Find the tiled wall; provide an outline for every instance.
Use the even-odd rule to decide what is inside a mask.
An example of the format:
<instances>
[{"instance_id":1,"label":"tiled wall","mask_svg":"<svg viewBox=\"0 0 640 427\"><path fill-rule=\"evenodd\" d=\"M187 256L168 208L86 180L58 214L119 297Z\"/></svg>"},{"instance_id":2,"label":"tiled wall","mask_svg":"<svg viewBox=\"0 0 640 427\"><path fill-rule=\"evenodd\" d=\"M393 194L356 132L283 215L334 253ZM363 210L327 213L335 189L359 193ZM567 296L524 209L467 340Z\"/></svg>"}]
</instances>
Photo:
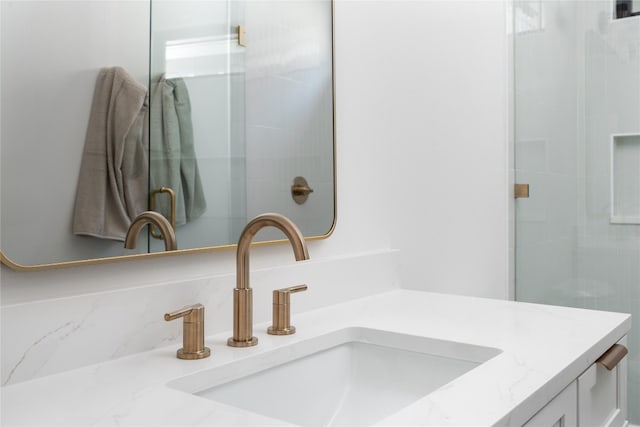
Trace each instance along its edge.
<instances>
[{"instance_id":1,"label":"tiled wall","mask_svg":"<svg viewBox=\"0 0 640 427\"><path fill-rule=\"evenodd\" d=\"M618 196L639 189L637 169L633 171L612 170L612 166L620 169L621 164L611 159L612 136L618 134L640 135L640 17L626 18L613 21L603 18L609 15L609 1L584 2L583 29L584 33L585 79L584 144L579 145L578 154L584 161L584 175L579 177L585 192L578 206L579 227L576 254L576 274L575 291L584 297L582 304L587 307L632 313L636 320L640 317L640 223L619 224L611 222L612 176L618 176L617 186L629 187ZM629 402L637 402L640 398L640 336L638 323L635 320L629 342ZM636 424L640 423L640 407L629 404L629 420ZM625 162L640 165L639 150L627 150ZM628 210L637 211L640 194L635 196L633 205L628 206Z\"/></svg>"},{"instance_id":2,"label":"tiled wall","mask_svg":"<svg viewBox=\"0 0 640 427\"><path fill-rule=\"evenodd\" d=\"M516 1L516 16L541 14L538 28L521 24L515 35L516 167L517 182L530 182L531 198L516 201L517 227L516 297L520 300L626 312L639 317L640 299L640 224L621 224L612 217L612 196L627 197L627 210L639 206L637 165L640 160L635 149L616 152L625 159L612 158L614 136L640 134L640 18L612 19L613 11L611 1ZM630 335L629 377L630 403L640 395L640 341L637 332ZM631 405L629 416L632 421L640 419L640 412ZM612 185L612 177L617 177L616 187Z\"/></svg>"},{"instance_id":3,"label":"tiled wall","mask_svg":"<svg viewBox=\"0 0 640 427\"><path fill-rule=\"evenodd\" d=\"M577 53L579 42L575 29L578 23L575 4L571 2L543 2L515 1L515 16L518 30L515 34L515 118L516 128L515 151L516 182L530 184L531 198L516 201L517 277L517 298L527 300L535 299L538 292L543 292L539 284L544 283L544 290L560 293L572 277L574 259L573 251L576 236L577 174L578 162L576 150L579 133L577 124L579 112L575 109L582 92L575 72L581 66ZM532 5L540 5L539 9L532 9Z\"/></svg>"}]
</instances>

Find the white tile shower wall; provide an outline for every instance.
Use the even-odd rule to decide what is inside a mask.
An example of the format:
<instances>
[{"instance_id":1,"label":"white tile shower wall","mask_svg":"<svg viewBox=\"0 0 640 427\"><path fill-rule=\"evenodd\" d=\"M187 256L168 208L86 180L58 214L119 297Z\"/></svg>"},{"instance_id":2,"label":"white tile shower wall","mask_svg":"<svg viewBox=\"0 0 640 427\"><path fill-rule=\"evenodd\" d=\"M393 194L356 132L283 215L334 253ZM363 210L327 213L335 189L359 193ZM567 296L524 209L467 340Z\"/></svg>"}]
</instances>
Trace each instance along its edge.
<instances>
[{"instance_id":1,"label":"white tile shower wall","mask_svg":"<svg viewBox=\"0 0 640 427\"><path fill-rule=\"evenodd\" d=\"M612 224L610 216L611 192L610 180L612 175L610 157L611 136L615 134L640 134L640 43L640 17L615 20L608 19L610 3L605 1L590 2L584 1L580 32L584 34L584 66L583 73L585 98L584 119L584 142L578 146L578 155L584 163L581 198L578 207L579 227L576 245L576 267L573 291L582 307L629 312L634 316L634 324L629 341L629 402L640 402L640 334L637 319L640 315L640 224ZM636 423L640 422L640 406L629 404L629 419ZM637 173L633 172L627 191L637 188Z\"/></svg>"},{"instance_id":2,"label":"white tile shower wall","mask_svg":"<svg viewBox=\"0 0 640 427\"><path fill-rule=\"evenodd\" d=\"M232 330L232 290L235 286L235 274L223 274L195 280L170 282L151 286L61 298L30 303L9 305L1 308L1 359L2 385L15 383L172 344L178 349L182 342L182 319L167 324L162 314L198 302L205 305L206 335ZM397 286L396 271L396 251L313 261L251 271L251 281L254 292L254 324L271 320L271 293L273 289L304 283L309 285L308 291L297 295L292 304L292 314L324 306L391 289Z\"/></svg>"},{"instance_id":3,"label":"white tile shower wall","mask_svg":"<svg viewBox=\"0 0 640 427\"><path fill-rule=\"evenodd\" d=\"M531 183L532 198L517 201L518 226L516 233L518 239L517 266L518 300L628 312L637 317L640 303L640 225L610 223L611 181L611 134L634 134L640 131L640 18L612 20L611 1L541 2L523 2L531 18L531 4L542 4L542 28L515 33L516 99L516 172L518 181ZM629 379L630 401L640 395L640 367L638 334L631 333L629 343ZM629 407L630 420L640 419L638 408Z\"/></svg>"},{"instance_id":4,"label":"white tile shower wall","mask_svg":"<svg viewBox=\"0 0 640 427\"><path fill-rule=\"evenodd\" d=\"M543 301L543 287L557 298L566 298L566 286L571 283L576 224L577 184L576 180L577 164L575 149L579 137L577 104L581 93L576 76L580 63L576 53L580 42L573 30L577 24L577 2L542 2L535 21L540 24L532 27L526 23L532 19L531 2L515 2L516 21L515 50L515 165L517 182L530 184L531 198L519 199L516 204L518 248L516 252L518 299L530 301Z\"/></svg>"}]
</instances>

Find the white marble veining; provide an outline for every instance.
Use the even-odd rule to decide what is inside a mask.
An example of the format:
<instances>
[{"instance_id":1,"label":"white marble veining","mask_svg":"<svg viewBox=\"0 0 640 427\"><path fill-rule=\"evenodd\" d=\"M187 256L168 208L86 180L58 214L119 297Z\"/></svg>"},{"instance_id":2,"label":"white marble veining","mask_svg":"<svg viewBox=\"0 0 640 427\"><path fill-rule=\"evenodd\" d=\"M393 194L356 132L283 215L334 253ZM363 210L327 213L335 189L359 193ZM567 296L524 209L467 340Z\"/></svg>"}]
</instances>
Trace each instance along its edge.
<instances>
[{"instance_id":1,"label":"white marble veining","mask_svg":"<svg viewBox=\"0 0 640 427\"><path fill-rule=\"evenodd\" d=\"M186 281L174 281L148 286L93 293L64 298L47 299L42 301L6 305L1 308L1 356L2 385L12 384L161 347L181 340L181 322L164 322L163 313L197 302L206 305L205 320L208 334L229 330L232 326L232 299L235 277L234 273ZM293 312L305 311L397 287L394 270L396 251L388 251L295 263L292 258L290 265L253 270L251 279L254 290L254 319L258 322L271 319L271 293L273 289L304 283L309 284L309 291L296 300L292 307Z\"/></svg>"},{"instance_id":2,"label":"white marble veining","mask_svg":"<svg viewBox=\"0 0 640 427\"><path fill-rule=\"evenodd\" d=\"M285 337L269 336L264 331L268 323L256 325L254 330L260 341L258 346L245 349L229 348L225 344L229 331L206 337L206 343L212 350L212 357L194 362L175 359L177 344L118 359L4 387L2 391L2 425L226 425L285 424L280 421L266 418L170 388L166 384L178 379L249 358L266 363L277 352L293 351L289 345L314 340L346 328L367 328L499 349L503 352L381 422L388 425L521 425L591 364L609 347L627 333L630 327L629 315L403 290L395 290L293 315L298 333Z\"/></svg>"}]
</instances>

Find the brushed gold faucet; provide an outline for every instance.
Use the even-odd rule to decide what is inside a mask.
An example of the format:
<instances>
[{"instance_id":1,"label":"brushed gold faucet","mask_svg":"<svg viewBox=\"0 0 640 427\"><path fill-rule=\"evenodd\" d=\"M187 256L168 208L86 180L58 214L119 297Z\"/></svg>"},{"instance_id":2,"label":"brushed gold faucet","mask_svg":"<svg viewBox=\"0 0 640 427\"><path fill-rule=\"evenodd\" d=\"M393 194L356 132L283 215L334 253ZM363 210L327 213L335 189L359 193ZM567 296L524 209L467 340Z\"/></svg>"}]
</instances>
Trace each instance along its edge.
<instances>
[{"instance_id":1,"label":"brushed gold faucet","mask_svg":"<svg viewBox=\"0 0 640 427\"><path fill-rule=\"evenodd\" d=\"M173 228L166 218L160 213L153 211L145 211L138 215L130 225L126 235L124 247L128 249L134 249L140 232L143 227L148 224L154 224L160 229L165 245L165 251L177 250L177 245L175 233Z\"/></svg>"},{"instance_id":2,"label":"brushed gold faucet","mask_svg":"<svg viewBox=\"0 0 640 427\"><path fill-rule=\"evenodd\" d=\"M234 293L233 336L227 340L227 345L234 347L245 347L254 346L258 343L258 339L252 335L253 327L253 321L252 316L253 312L252 291L249 281L249 251L252 239L259 230L268 226L276 227L284 233L293 247L294 255L297 261L309 259L309 255L303 235L291 220L280 214L268 213L257 216L246 225L240 236L237 247L237 269L236 286Z\"/></svg>"},{"instance_id":3,"label":"brushed gold faucet","mask_svg":"<svg viewBox=\"0 0 640 427\"><path fill-rule=\"evenodd\" d=\"M273 304L272 325L267 329L268 334L275 335L287 335L294 334L296 330L295 327L290 324L290 294L307 290L308 286L305 284L282 289L276 290L273 291Z\"/></svg>"},{"instance_id":4,"label":"brushed gold faucet","mask_svg":"<svg viewBox=\"0 0 640 427\"><path fill-rule=\"evenodd\" d=\"M204 306L201 304L194 304L173 312L167 313L163 316L166 321L171 321L183 317L183 347L177 351L177 357L181 359L187 359L189 360L205 358L210 356L210 349L204 346Z\"/></svg>"}]
</instances>

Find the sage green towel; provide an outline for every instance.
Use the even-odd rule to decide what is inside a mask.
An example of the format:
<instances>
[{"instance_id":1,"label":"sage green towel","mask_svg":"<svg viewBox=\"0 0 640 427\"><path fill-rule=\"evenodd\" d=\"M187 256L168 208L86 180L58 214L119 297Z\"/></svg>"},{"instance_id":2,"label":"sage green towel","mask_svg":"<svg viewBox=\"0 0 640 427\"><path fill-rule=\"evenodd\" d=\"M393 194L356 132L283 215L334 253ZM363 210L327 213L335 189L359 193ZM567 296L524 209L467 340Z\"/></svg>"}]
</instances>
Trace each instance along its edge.
<instances>
[{"instance_id":1,"label":"sage green towel","mask_svg":"<svg viewBox=\"0 0 640 427\"><path fill-rule=\"evenodd\" d=\"M151 190L168 187L174 190L176 198L176 225L184 224L201 216L206 211L206 204L195 153L190 99L184 79L161 79L152 85L150 113L150 178ZM170 220L170 200L167 194L157 194L154 209L162 214Z\"/></svg>"},{"instance_id":2,"label":"sage green towel","mask_svg":"<svg viewBox=\"0 0 640 427\"><path fill-rule=\"evenodd\" d=\"M148 164L146 148L147 138L145 120L148 108L146 88L140 84L121 67L101 68L97 78L86 136L77 189L72 228L74 234L85 235L123 241L132 219L147 208L148 180Z\"/></svg>"}]
</instances>

